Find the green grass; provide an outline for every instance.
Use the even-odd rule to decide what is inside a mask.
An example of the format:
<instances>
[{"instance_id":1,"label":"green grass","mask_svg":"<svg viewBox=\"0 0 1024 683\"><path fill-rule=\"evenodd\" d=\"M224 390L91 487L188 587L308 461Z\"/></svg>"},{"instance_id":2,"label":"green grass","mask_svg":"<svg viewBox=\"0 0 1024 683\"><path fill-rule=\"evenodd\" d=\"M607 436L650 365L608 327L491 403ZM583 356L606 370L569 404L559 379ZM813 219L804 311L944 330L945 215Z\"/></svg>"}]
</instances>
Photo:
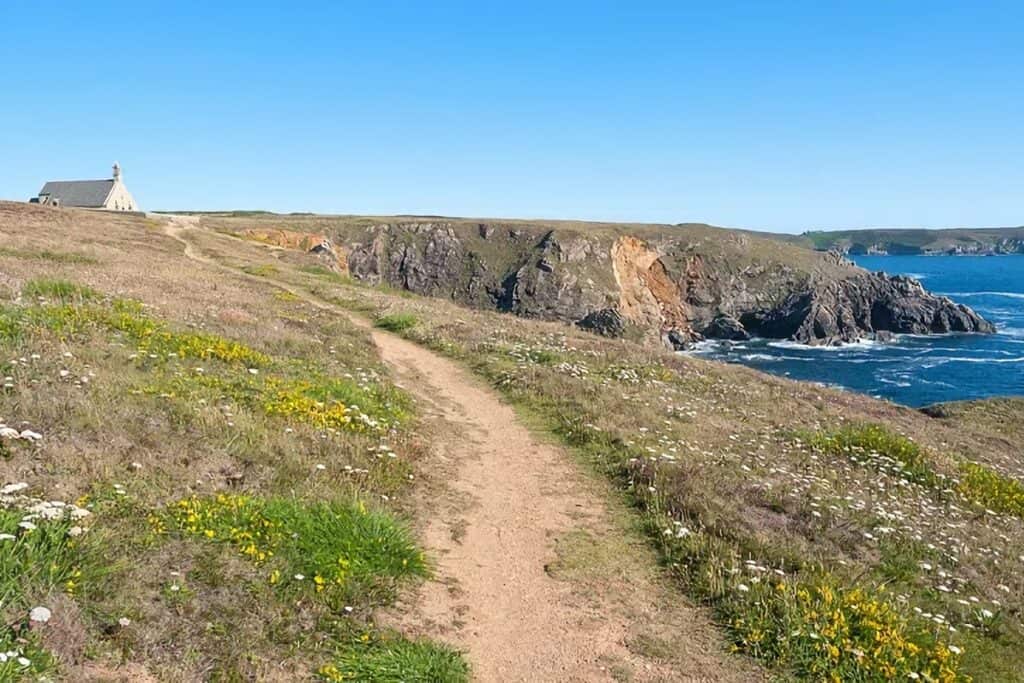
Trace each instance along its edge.
<instances>
[{"instance_id":1,"label":"green grass","mask_svg":"<svg viewBox=\"0 0 1024 683\"><path fill-rule=\"evenodd\" d=\"M259 265L242 267L243 271L249 274L261 277L271 277L279 274L279 270L274 264L261 264Z\"/></svg>"},{"instance_id":2,"label":"green grass","mask_svg":"<svg viewBox=\"0 0 1024 683\"><path fill-rule=\"evenodd\" d=\"M64 264L98 264L99 260L86 254L71 252L64 252L52 251L47 249L33 250L10 248L0 248L0 257L8 257L26 260L41 260Z\"/></svg>"},{"instance_id":3,"label":"green grass","mask_svg":"<svg viewBox=\"0 0 1024 683\"><path fill-rule=\"evenodd\" d=\"M347 681L382 683L386 682L423 683L462 683L470 681L468 665L458 652L448 647L423 640L414 641L384 637L375 639L347 648L337 655L333 661L320 669L319 674L322 679L331 683Z\"/></svg>"},{"instance_id":4,"label":"green grass","mask_svg":"<svg viewBox=\"0 0 1024 683\"><path fill-rule=\"evenodd\" d=\"M406 331L417 325L418 321L415 315L407 313L399 313L377 317L373 324L377 327L391 332L400 333Z\"/></svg>"},{"instance_id":5,"label":"green grass","mask_svg":"<svg viewBox=\"0 0 1024 683\"><path fill-rule=\"evenodd\" d=\"M319 277L337 283L344 284L348 284L352 282L350 278L321 265L305 265L298 268L299 271Z\"/></svg>"},{"instance_id":6,"label":"green grass","mask_svg":"<svg viewBox=\"0 0 1024 683\"><path fill-rule=\"evenodd\" d=\"M79 285L63 279L45 278L37 278L27 282L22 288L22 296L30 298L54 299L62 302L77 303L93 300L101 297L97 291L87 286Z\"/></svg>"},{"instance_id":7,"label":"green grass","mask_svg":"<svg viewBox=\"0 0 1024 683\"><path fill-rule=\"evenodd\" d=\"M337 611L355 596L376 596L375 601L383 602L390 598L400 580L426 576L427 566L407 527L385 512L369 509L361 502L348 503L328 502L307 503L287 498L262 499L243 495L219 494L213 497L184 499L171 506L168 516L154 522L159 530L166 528L209 542L230 544L251 561L266 568L268 582L282 590L317 594Z\"/></svg>"},{"instance_id":8,"label":"green grass","mask_svg":"<svg viewBox=\"0 0 1024 683\"><path fill-rule=\"evenodd\" d=\"M934 470L928 454L919 444L878 424L861 424L847 426L828 432L799 433L800 437L812 447L829 455L843 455L878 469L896 469L902 478L928 486L936 486L942 479Z\"/></svg>"},{"instance_id":9,"label":"green grass","mask_svg":"<svg viewBox=\"0 0 1024 683\"><path fill-rule=\"evenodd\" d=\"M33 499L8 499L0 511L0 534L4 534L0 544L0 610L4 623L0 628L0 652L16 651L20 654L0 664L0 680L15 680L28 673L39 674L51 671L55 665L53 659L39 644L35 634L30 628L29 612L36 607L47 607L48 597L54 593L79 594L87 581L91 585L103 571L91 534L82 531L84 522L71 518L69 507L51 513L58 516L50 519L33 515L32 510L46 503ZM26 666L18 662L16 657L23 657L31 663Z\"/></svg>"}]
</instances>

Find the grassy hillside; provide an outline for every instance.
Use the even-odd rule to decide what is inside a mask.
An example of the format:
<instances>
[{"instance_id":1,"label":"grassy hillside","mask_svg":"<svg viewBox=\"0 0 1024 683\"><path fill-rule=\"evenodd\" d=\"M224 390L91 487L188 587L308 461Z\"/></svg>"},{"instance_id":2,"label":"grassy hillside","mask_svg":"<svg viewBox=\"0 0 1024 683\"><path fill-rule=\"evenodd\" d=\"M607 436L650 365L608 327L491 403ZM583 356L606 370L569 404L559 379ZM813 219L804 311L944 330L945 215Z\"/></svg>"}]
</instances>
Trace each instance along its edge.
<instances>
[{"instance_id":1,"label":"grassy hillside","mask_svg":"<svg viewBox=\"0 0 1024 683\"><path fill-rule=\"evenodd\" d=\"M871 251L882 251L893 254L960 253L1024 253L1024 227L1013 228L928 230L924 229L874 229L839 231L822 231L808 232L801 235L799 241L818 250L834 249L855 254L862 254Z\"/></svg>"},{"instance_id":2,"label":"grassy hillside","mask_svg":"<svg viewBox=\"0 0 1024 683\"><path fill-rule=\"evenodd\" d=\"M708 605L738 655L754 658L782 677L804 680L1021 680L1024 669L1024 441L1004 424L1024 418L1019 401L954 407L936 417L866 397L592 335L562 324L527 320L351 282L309 255L236 239L217 218L182 233L192 251L229 268L237 277L181 258L182 245L164 236L155 220L0 205L0 228L7 250L0 254L0 344L8 361L0 414L19 437L4 440L3 480L31 485L5 492L3 531L15 538L14 552L0 545L5 643L22 651L38 671L111 673L158 680L334 678L347 668L409 666L424 680L460 680L465 666L452 650L379 627L373 613L427 571L412 526L417 508L410 488L430 474L413 431L416 409L378 361L365 332L297 297L296 292L343 308L464 364L617 490L658 552L679 599ZM321 232L341 218L297 218L283 226ZM32 625L28 610L45 605L52 612L47 629ZM369 530L388 539L385 549L360 543ZM52 516L29 530L18 526L26 514ZM41 500L75 504L37 514Z\"/></svg>"},{"instance_id":3,"label":"grassy hillside","mask_svg":"<svg viewBox=\"0 0 1024 683\"><path fill-rule=\"evenodd\" d=\"M410 526L408 493L420 454L411 402L390 380L366 333L267 287L187 263L179 245L146 219L32 209L0 203L0 228L6 247L0 257L0 338L5 376L0 405L4 433L0 434L0 614L0 651L9 653L0 664L0 680L56 675L65 680L305 680L358 666L369 671L400 671L425 679L462 680L466 669L457 652L374 625L373 612L430 571Z\"/></svg>"},{"instance_id":4,"label":"grassy hillside","mask_svg":"<svg viewBox=\"0 0 1024 683\"><path fill-rule=\"evenodd\" d=\"M379 324L466 363L596 469L621 486L684 592L714 607L737 649L803 679L872 680L926 675L939 680L1019 680L1024 667L1020 613L1024 571L1024 464L1020 442L981 424L973 429L864 396L773 378L748 369L672 355L626 342L598 339L563 325L523 320L360 286L334 277L281 268L278 276L325 299L377 317ZM203 248L238 266L289 256L207 233Z\"/></svg>"}]
</instances>

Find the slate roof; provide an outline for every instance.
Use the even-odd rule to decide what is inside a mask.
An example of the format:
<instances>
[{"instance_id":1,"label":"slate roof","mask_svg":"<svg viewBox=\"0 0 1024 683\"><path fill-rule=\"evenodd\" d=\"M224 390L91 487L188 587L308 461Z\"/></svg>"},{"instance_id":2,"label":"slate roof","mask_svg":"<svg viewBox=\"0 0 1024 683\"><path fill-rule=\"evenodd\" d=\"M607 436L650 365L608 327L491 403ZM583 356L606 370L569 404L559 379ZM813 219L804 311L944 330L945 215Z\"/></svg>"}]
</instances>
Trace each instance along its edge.
<instances>
[{"instance_id":1,"label":"slate roof","mask_svg":"<svg viewBox=\"0 0 1024 683\"><path fill-rule=\"evenodd\" d=\"M61 206L91 208L102 208L114 185L114 179L104 180L70 181L52 181L45 184L38 195L50 195L51 199L55 198L59 199Z\"/></svg>"}]
</instances>

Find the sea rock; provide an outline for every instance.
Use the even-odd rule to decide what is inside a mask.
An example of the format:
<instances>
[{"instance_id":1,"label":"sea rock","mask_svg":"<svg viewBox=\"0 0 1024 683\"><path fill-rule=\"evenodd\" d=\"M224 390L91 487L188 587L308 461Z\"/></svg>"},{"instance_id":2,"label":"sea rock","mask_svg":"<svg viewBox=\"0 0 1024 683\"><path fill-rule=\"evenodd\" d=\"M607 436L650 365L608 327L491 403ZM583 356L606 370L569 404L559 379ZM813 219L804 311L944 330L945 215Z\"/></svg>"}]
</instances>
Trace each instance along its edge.
<instances>
[{"instance_id":1,"label":"sea rock","mask_svg":"<svg viewBox=\"0 0 1024 683\"><path fill-rule=\"evenodd\" d=\"M750 335L739 320L727 314L720 314L709 323L701 329L701 334L707 338L728 340L733 341L744 341L750 339Z\"/></svg>"},{"instance_id":2,"label":"sea rock","mask_svg":"<svg viewBox=\"0 0 1024 683\"><path fill-rule=\"evenodd\" d=\"M995 332L994 326L967 307L956 303L947 298L930 294L913 278L862 271L849 278L831 282L792 294L777 307L766 310L748 312L741 319L746 328L761 336L787 339L810 344L829 342L852 342L864 336L879 332L921 334L960 332Z\"/></svg>"}]
</instances>

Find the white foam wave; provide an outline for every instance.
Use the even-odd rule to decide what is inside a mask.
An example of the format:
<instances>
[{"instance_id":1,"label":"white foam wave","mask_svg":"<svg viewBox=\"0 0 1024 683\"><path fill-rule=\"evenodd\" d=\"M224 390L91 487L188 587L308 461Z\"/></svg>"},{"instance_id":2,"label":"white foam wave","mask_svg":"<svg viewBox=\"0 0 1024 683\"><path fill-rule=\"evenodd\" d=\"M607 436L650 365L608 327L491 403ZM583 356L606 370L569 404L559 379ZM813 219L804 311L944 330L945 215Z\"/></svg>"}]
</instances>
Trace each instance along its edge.
<instances>
[{"instance_id":1,"label":"white foam wave","mask_svg":"<svg viewBox=\"0 0 1024 683\"><path fill-rule=\"evenodd\" d=\"M741 359L748 361L779 361L787 359L784 357L760 353L741 354Z\"/></svg>"},{"instance_id":2,"label":"white foam wave","mask_svg":"<svg viewBox=\"0 0 1024 683\"><path fill-rule=\"evenodd\" d=\"M1024 356L1011 358L977 358L961 357L943 357L931 359L927 362L922 364L921 368L928 369L937 367L944 364L957 362L961 363L992 364L1019 363L1024 363Z\"/></svg>"},{"instance_id":3,"label":"white foam wave","mask_svg":"<svg viewBox=\"0 0 1024 683\"><path fill-rule=\"evenodd\" d=\"M845 343L839 346L821 345L811 345L793 341L786 340L769 342L768 346L775 348L800 350L805 351L816 351L839 352L858 350L867 350L884 346L875 340L866 339L855 342Z\"/></svg>"},{"instance_id":4,"label":"white foam wave","mask_svg":"<svg viewBox=\"0 0 1024 683\"><path fill-rule=\"evenodd\" d=\"M950 296L967 297L980 296L997 296L1018 299L1024 299L1024 293L1014 292L990 291L980 291L976 292L948 292L943 294Z\"/></svg>"}]
</instances>

